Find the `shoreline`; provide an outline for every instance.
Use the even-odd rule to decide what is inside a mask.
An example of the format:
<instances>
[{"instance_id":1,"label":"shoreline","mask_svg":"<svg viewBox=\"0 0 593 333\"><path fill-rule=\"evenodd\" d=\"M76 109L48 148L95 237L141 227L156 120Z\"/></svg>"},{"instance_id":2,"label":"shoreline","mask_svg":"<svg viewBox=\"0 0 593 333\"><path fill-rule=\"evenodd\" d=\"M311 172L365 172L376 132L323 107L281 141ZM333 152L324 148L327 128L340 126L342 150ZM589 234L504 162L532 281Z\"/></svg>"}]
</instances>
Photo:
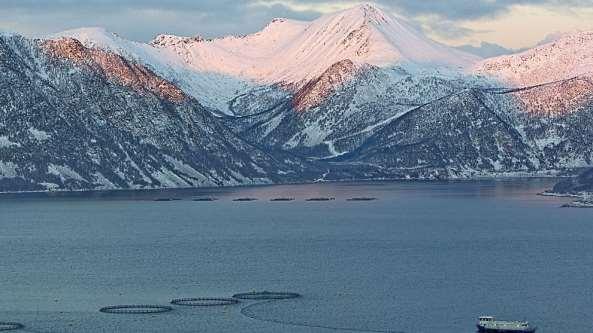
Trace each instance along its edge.
<instances>
[{"instance_id":1,"label":"shoreline","mask_svg":"<svg viewBox=\"0 0 593 333\"><path fill-rule=\"evenodd\" d=\"M569 198L581 198L584 196L582 195L570 193L552 192L545 191L537 194L539 196L550 197Z\"/></svg>"},{"instance_id":2,"label":"shoreline","mask_svg":"<svg viewBox=\"0 0 593 333\"><path fill-rule=\"evenodd\" d=\"M491 181L498 182L528 180L535 180L539 179L543 180L567 178L569 176L545 175L538 174L511 176L507 174L489 177L453 178L438 179L424 178L413 179L405 178L387 178L365 179L321 180L302 182L293 182L271 183L219 186L193 187L166 187L144 188L125 188L103 189L68 189L46 190L24 191L0 191L0 197L33 195L37 194L51 196L62 197L66 197L87 194L95 194L99 195L113 193L144 193L174 191L210 191L214 192L238 189L260 188L262 187L306 185L323 184L343 184L347 183L356 184L374 184L398 182L403 183L460 183L483 182ZM572 196L558 193L541 192L536 195L548 196L565 197ZM571 195L574 197L580 197L576 195Z\"/></svg>"},{"instance_id":3,"label":"shoreline","mask_svg":"<svg viewBox=\"0 0 593 333\"><path fill-rule=\"evenodd\" d=\"M563 205L560 207L565 208L593 208L593 201L577 200Z\"/></svg>"}]
</instances>

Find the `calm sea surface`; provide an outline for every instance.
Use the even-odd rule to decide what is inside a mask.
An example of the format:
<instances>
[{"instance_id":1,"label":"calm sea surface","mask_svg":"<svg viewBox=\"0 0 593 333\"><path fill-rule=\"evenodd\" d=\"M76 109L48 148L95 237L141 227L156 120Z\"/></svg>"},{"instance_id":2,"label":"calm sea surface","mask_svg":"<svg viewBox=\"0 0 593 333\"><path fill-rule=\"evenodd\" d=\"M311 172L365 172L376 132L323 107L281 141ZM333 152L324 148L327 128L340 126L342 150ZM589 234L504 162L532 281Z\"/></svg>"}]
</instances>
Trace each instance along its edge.
<instances>
[{"instance_id":1,"label":"calm sea surface","mask_svg":"<svg viewBox=\"0 0 593 333\"><path fill-rule=\"evenodd\" d=\"M444 333L472 333L477 315L494 315L503 319L529 319L544 333L592 333L593 325L593 210L558 208L570 199L539 197L535 194L552 186L554 179L445 183L373 183L278 186L215 190L186 190L147 192L122 192L64 195L42 195L0 196L0 321L16 321L25 324L28 332L330 332L321 326L355 330ZM224 296L255 290L290 291L302 294L303 298L255 305L243 311L248 315L278 323L255 320L240 313L250 302L228 307L176 308L171 312L157 315L111 315L98 312L99 307L120 304L167 304L172 298L187 297ZM336 201L306 202L306 197L335 197ZM378 201L362 202L345 201L352 197L377 197ZM218 197L216 202L195 202L190 199L202 196ZM275 197L295 197L293 202L269 202ZM261 199L253 202L233 202L241 196ZM155 198L181 198L181 201L155 202Z\"/></svg>"}]
</instances>

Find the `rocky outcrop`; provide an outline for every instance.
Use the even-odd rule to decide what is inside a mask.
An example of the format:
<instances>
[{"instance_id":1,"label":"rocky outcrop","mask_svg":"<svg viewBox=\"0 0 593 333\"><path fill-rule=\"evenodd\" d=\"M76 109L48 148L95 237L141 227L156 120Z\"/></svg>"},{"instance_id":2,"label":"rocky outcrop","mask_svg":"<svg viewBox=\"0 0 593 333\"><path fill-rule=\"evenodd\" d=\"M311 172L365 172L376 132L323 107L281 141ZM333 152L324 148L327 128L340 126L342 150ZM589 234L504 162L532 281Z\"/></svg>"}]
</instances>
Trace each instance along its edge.
<instances>
[{"instance_id":1,"label":"rocky outcrop","mask_svg":"<svg viewBox=\"0 0 593 333\"><path fill-rule=\"evenodd\" d=\"M350 80L356 75L357 67L351 60L347 59L336 63L331 66L318 78L309 82L304 86L294 95L292 105L297 112L302 112L320 105L330 96L336 92L339 88Z\"/></svg>"}]
</instances>

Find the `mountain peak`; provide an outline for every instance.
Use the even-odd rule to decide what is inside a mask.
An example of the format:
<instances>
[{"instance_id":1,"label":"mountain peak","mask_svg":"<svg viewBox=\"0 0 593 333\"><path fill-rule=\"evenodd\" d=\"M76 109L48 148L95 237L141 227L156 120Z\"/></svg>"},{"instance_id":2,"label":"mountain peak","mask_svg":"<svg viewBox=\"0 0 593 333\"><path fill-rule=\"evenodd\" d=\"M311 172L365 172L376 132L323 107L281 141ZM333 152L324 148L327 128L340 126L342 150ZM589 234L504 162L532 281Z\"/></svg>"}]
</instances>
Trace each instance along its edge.
<instances>
[{"instance_id":1,"label":"mountain peak","mask_svg":"<svg viewBox=\"0 0 593 333\"><path fill-rule=\"evenodd\" d=\"M358 16L364 18L367 23L373 23L380 24L386 22L387 14L380 8L376 5L372 3L364 3L346 10L342 13L352 16Z\"/></svg>"},{"instance_id":2,"label":"mountain peak","mask_svg":"<svg viewBox=\"0 0 593 333\"><path fill-rule=\"evenodd\" d=\"M82 35L97 38L103 38L106 36L116 36L116 34L109 31L105 28L96 26L98 27L84 27L63 31L53 35L49 37L57 38L62 37L70 37L73 35Z\"/></svg>"},{"instance_id":3,"label":"mountain peak","mask_svg":"<svg viewBox=\"0 0 593 333\"><path fill-rule=\"evenodd\" d=\"M424 35L404 19L394 15L371 3L367 3L331 14L325 15L311 22L305 22L281 18L274 19L261 31L240 38L232 36L210 40L206 43L199 38L164 35L159 36L150 44L190 69L201 72L215 73L254 81L260 83L271 83L300 88L312 80L316 80L335 64L348 60L357 66L368 65L382 67L396 66L465 68L477 61L477 58L433 41Z\"/></svg>"},{"instance_id":4,"label":"mountain peak","mask_svg":"<svg viewBox=\"0 0 593 333\"><path fill-rule=\"evenodd\" d=\"M406 63L431 66L466 67L478 61L478 57L473 56L431 40L415 27L404 19L386 11L374 4L366 3L332 14L326 15L311 23L309 30L317 30L316 39L320 40L325 37L325 45L331 45L333 40L341 39L340 45L345 46L336 53L337 61L348 58L358 63L364 63L372 65L383 66Z\"/></svg>"},{"instance_id":5,"label":"mountain peak","mask_svg":"<svg viewBox=\"0 0 593 333\"><path fill-rule=\"evenodd\" d=\"M348 11L358 11L367 14L381 14L383 10L378 6L374 3L370 2L365 3L359 4L348 9L345 10Z\"/></svg>"},{"instance_id":6,"label":"mountain peak","mask_svg":"<svg viewBox=\"0 0 593 333\"><path fill-rule=\"evenodd\" d=\"M117 43L124 40L117 34L109 31L102 27L85 27L81 28L68 30L52 35L47 39L54 39L66 37L75 39L81 42L84 46L93 48L95 47L113 51L119 48L118 47Z\"/></svg>"},{"instance_id":7,"label":"mountain peak","mask_svg":"<svg viewBox=\"0 0 593 333\"><path fill-rule=\"evenodd\" d=\"M372 25L379 26L386 24L392 19L389 14L375 4L369 3L365 3L334 13L326 15L325 17L331 17L339 21L349 22L350 24L360 26Z\"/></svg>"}]
</instances>

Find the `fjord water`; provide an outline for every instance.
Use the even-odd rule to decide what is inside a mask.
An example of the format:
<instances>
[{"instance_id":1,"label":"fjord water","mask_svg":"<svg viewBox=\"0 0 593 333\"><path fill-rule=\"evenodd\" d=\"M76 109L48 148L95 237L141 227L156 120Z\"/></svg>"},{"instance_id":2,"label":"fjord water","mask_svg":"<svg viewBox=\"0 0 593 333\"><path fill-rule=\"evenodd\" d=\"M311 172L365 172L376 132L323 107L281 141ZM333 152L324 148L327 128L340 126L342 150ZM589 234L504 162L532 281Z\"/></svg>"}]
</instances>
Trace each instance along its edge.
<instances>
[{"instance_id":1,"label":"fjord water","mask_svg":"<svg viewBox=\"0 0 593 333\"><path fill-rule=\"evenodd\" d=\"M97 312L101 306L120 304L165 304L177 297L224 296L252 290L294 291L304 295L300 299L261 304L249 309L249 313L265 319L321 326L386 331L456 333L473 332L477 315L490 314L509 319L529 319L544 333L588 333L592 331L591 310L593 306L593 210L559 208L567 199L536 196L538 192L550 188L555 180L516 180L444 183L415 183L321 184L241 188L237 189L94 193L70 195L16 195L0 197L0 321L17 321L26 324L29 332L325 332L330 330L262 322L248 318L239 313L246 303L230 307L196 308L176 308L170 313L155 315L110 315ZM335 202L305 202L306 197L335 196ZM216 202L194 202L189 199L198 196L216 196ZM378 201L348 202L350 197L377 197ZM256 202L232 202L237 197L259 197ZM155 203L154 198L175 197L185 200ZM274 197L295 197L293 202L269 202Z\"/></svg>"}]
</instances>

